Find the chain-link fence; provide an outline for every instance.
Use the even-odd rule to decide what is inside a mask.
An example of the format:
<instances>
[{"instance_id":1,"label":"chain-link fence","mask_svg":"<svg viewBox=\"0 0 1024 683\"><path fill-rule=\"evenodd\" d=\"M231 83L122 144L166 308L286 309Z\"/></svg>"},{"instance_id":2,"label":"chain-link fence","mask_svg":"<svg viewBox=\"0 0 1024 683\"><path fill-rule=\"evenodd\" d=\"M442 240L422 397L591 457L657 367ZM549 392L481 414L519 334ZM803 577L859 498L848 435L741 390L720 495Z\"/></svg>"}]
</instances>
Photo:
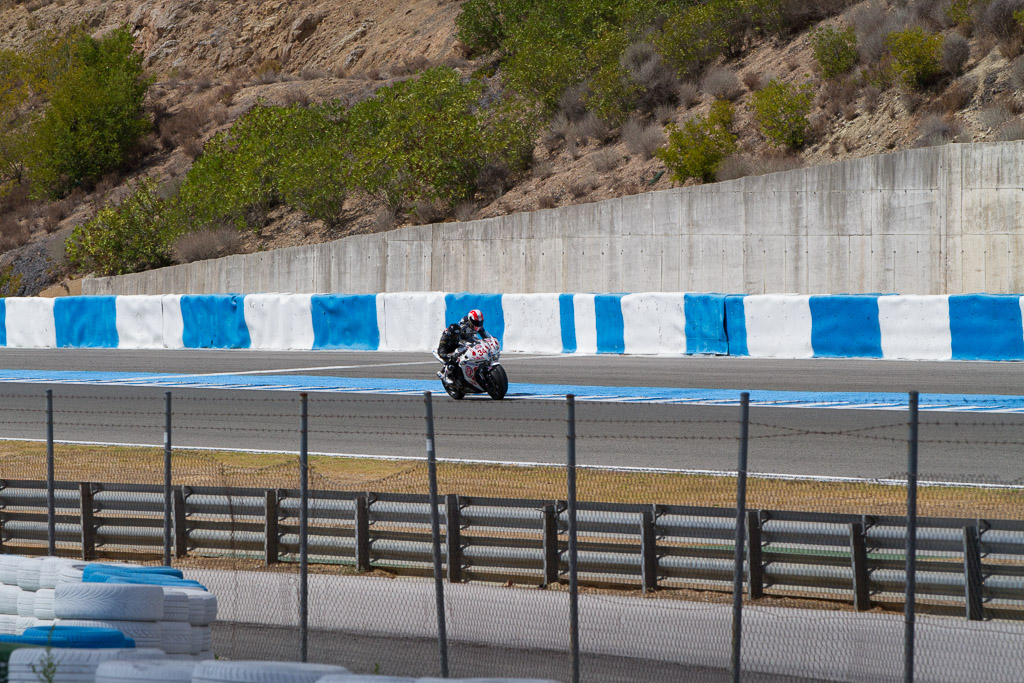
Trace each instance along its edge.
<instances>
[{"instance_id":1,"label":"chain-link fence","mask_svg":"<svg viewBox=\"0 0 1024 683\"><path fill-rule=\"evenodd\" d=\"M220 599L213 648L220 657L323 661L370 674L543 677L566 681L699 680L1017 680L1024 661L1024 507L1018 453L1024 421L1014 416L917 412L915 395L900 409L839 411L741 405L701 406L560 399L498 402L410 396L251 394L58 387L51 393L20 385L0 395L0 540L3 552L170 563L207 585ZM816 474L800 474L797 463L813 463Z\"/></svg>"}]
</instances>

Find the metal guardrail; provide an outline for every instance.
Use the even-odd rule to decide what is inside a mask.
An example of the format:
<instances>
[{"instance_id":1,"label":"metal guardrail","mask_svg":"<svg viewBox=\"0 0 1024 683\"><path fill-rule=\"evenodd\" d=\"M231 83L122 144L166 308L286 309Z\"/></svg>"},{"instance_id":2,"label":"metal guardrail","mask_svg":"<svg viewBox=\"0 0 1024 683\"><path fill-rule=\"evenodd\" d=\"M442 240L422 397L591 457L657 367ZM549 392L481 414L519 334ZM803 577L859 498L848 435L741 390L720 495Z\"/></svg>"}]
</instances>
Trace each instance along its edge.
<instances>
[{"instance_id":1,"label":"metal guardrail","mask_svg":"<svg viewBox=\"0 0 1024 683\"><path fill-rule=\"evenodd\" d=\"M852 601L856 609L902 604L905 585L906 518L749 509L746 520L747 556L744 569L748 597L793 596ZM649 591L677 588L732 590L736 521L733 508L579 502L578 506L579 570L581 583ZM1024 521L920 517L917 539L917 600L931 613L963 615L970 619L1024 619ZM565 502L447 495L440 506L446 577L451 581L511 581L545 586L559 582L567 571ZM381 569L398 574L432 576L432 552L428 495L310 491L308 545L311 562L349 564L362 571ZM259 557L269 564L298 560L300 491L181 486L172 490L172 539L175 557ZM162 485L55 482L56 539L58 552L88 559L113 558L160 559L164 542ZM39 555L47 552L47 493L45 481L0 480L0 552Z\"/></svg>"}]
</instances>

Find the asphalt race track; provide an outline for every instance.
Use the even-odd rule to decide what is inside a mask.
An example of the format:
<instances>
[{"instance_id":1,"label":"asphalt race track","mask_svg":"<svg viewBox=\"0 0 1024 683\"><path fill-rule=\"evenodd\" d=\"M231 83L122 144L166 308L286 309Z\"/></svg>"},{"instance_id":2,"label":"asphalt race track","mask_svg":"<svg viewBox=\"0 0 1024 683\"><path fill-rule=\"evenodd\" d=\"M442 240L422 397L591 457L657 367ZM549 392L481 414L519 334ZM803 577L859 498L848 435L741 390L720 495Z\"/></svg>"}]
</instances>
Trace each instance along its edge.
<instances>
[{"instance_id":1,"label":"asphalt race track","mask_svg":"<svg viewBox=\"0 0 1024 683\"><path fill-rule=\"evenodd\" d=\"M906 391L922 391L920 479L1024 485L1024 471L1018 454L1024 442L1024 363L912 362L816 359L799 361L717 357L540 356L507 354L503 359L513 386L555 385L549 395L537 388L501 402L476 399L455 402L443 394L434 398L438 457L498 461L562 463L565 450L565 406L553 396L568 388L614 399L581 401L577 406L579 464L723 471L736 469L739 391L801 392L798 399L756 404L751 409L750 471L789 475L884 478L901 477L906 467ZM56 439L104 443L163 444L163 391L174 391L174 445L293 451L298 448L298 392L287 389L298 378L310 384L310 448L312 452L413 457L424 453L423 403L418 387L442 388L432 377L438 366L426 353L67 350L4 349L0 356L0 430L3 438L39 439L46 435L41 410L45 388L54 388ZM725 390L726 400L645 403L658 387L677 390ZM400 388L384 395L317 389L315 379L360 385L368 382ZM868 397L855 410L832 398L859 392ZM236 381L257 380L278 390L238 389ZM950 396L964 406L924 401L927 394ZM85 373L67 385L61 379L69 373ZM32 379L18 380L18 370Z\"/></svg>"}]
</instances>

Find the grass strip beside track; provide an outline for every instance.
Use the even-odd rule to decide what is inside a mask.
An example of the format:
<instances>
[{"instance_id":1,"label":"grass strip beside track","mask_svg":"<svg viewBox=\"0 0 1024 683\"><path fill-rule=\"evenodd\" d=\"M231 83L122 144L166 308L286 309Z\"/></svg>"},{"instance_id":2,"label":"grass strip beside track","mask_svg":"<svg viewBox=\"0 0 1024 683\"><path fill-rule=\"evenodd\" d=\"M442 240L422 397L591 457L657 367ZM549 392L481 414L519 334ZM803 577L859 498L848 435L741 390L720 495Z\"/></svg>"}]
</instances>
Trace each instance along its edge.
<instances>
[{"instance_id":1,"label":"grass strip beside track","mask_svg":"<svg viewBox=\"0 0 1024 683\"><path fill-rule=\"evenodd\" d=\"M734 507L736 477L703 474L588 468L578 471L578 493L580 500L622 503ZM748 508L884 515L905 514L906 487L884 483L750 477L748 483ZM299 469L296 455L183 450L173 452L172 477L175 485L275 488L299 488ZM515 466L495 464L440 462L438 466L439 492L473 496L558 500L566 497L565 469L553 466ZM55 478L62 481L161 484L163 480L163 450L159 448L55 444ZM310 484L313 489L425 494L428 490L426 461L310 456ZM938 517L1024 519L1024 490L965 486L922 486L919 492L918 515ZM41 442L0 441L0 478L44 480L46 475L46 446Z\"/></svg>"}]
</instances>

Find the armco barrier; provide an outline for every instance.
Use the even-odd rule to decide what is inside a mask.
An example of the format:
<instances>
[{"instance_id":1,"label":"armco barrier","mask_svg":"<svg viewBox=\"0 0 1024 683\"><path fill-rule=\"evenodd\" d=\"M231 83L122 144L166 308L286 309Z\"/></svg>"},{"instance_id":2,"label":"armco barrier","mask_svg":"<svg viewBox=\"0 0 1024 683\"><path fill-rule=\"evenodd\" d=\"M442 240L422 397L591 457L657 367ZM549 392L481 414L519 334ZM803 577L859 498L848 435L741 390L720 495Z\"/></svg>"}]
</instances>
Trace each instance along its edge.
<instances>
[{"instance_id":1,"label":"armco barrier","mask_svg":"<svg viewBox=\"0 0 1024 683\"><path fill-rule=\"evenodd\" d=\"M0 298L0 345L27 348L225 349L298 350L323 349L425 351L434 347L444 326L476 307L484 312L487 331L501 339L505 350L538 353L592 353L673 355L714 354L774 358L872 358L942 360L1024 360L1023 297L1014 295L903 296L897 295L735 295L700 293L550 294L512 294L409 292L366 295L252 294L37 298Z\"/></svg>"}]
</instances>

